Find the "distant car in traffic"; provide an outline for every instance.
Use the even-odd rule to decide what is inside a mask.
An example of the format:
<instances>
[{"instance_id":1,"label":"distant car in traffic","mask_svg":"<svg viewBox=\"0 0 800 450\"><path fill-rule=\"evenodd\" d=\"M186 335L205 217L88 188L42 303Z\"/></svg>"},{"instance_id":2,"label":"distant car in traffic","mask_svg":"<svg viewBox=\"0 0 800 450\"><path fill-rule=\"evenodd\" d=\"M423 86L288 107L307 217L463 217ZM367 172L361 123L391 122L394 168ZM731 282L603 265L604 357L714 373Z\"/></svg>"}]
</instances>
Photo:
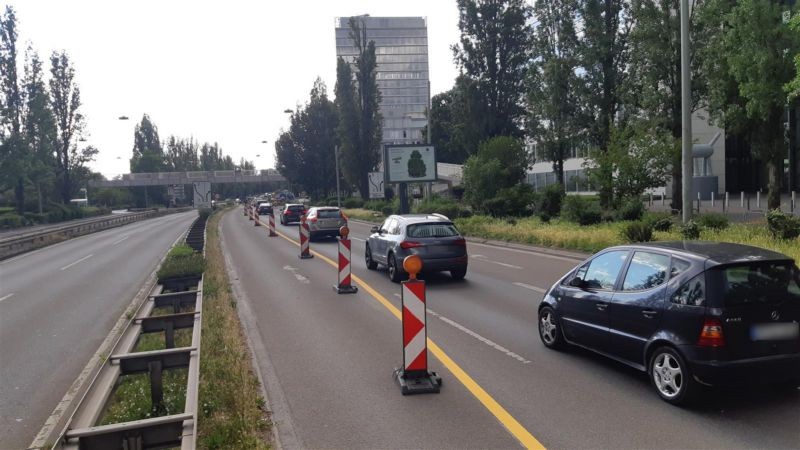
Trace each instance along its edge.
<instances>
[{"instance_id":1,"label":"distant car in traffic","mask_svg":"<svg viewBox=\"0 0 800 450\"><path fill-rule=\"evenodd\" d=\"M302 204L286 204L281 211L280 220L281 224L286 225L293 222L300 222L301 217L306 213L306 207Z\"/></svg>"},{"instance_id":2,"label":"distant car in traffic","mask_svg":"<svg viewBox=\"0 0 800 450\"><path fill-rule=\"evenodd\" d=\"M572 344L592 350L647 373L656 391L663 400L675 404L687 403L698 393L700 387L734 384L776 383L793 388L800 383L800 273L791 258L779 253L745 245L695 241L663 242L613 247L603 250L568 273L550 288L538 308L538 327L541 340L546 347L557 348Z\"/></svg>"},{"instance_id":3,"label":"distant car in traffic","mask_svg":"<svg viewBox=\"0 0 800 450\"><path fill-rule=\"evenodd\" d=\"M373 270L380 264L387 266L389 278L395 282L401 281L405 274L402 267L404 258L410 255L419 255L423 260L422 272L449 271L453 279L460 280L466 276L468 264L466 242L454 225L447 217L437 214L411 215L393 215L387 218L380 227L374 227L365 248L365 261L368 269Z\"/></svg>"},{"instance_id":4,"label":"distant car in traffic","mask_svg":"<svg viewBox=\"0 0 800 450\"><path fill-rule=\"evenodd\" d=\"M308 225L310 234L310 239L315 239L323 237L335 237L340 235L340 228L347 225L347 219L343 212L337 207L311 207L306 214L307 218L306 221Z\"/></svg>"},{"instance_id":5,"label":"distant car in traffic","mask_svg":"<svg viewBox=\"0 0 800 450\"><path fill-rule=\"evenodd\" d=\"M258 207L257 211L258 215L274 215L274 212L273 207L271 203L263 203L263 202L258 205Z\"/></svg>"}]
</instances>

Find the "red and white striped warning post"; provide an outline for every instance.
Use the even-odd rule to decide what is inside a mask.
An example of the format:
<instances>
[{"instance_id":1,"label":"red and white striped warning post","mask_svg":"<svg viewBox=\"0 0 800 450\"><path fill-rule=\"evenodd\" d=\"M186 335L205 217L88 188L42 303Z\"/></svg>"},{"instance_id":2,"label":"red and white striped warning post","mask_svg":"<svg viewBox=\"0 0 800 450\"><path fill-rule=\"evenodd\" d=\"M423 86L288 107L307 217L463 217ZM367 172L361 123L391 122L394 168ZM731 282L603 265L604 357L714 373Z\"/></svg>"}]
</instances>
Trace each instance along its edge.
<instances>
[{"instance_id":1,"label":"red and white striped warning post","mask_svg":"<svg viewBox=\"0 0 800 450\"><path fill-rule=\"evenodd\" d=\"M309 227L306 220L306 216L304 214L301 218L301 222L299 227L300 241L300 259L306 259L313 258L313 256L310 252L310 247L309 243L310 239L310 232Z\"/></svg>"},{"instance_id":2,"label":"red and white striped warning post","mask_svg":"<svg viewBox=\"0 0 800 450\"><path fill-rule=\"evenodd\" d=\"M248 205L246 204L244 204L243 211L243 215L246 216L248 215Z\"/></svg>"},{"instance_id":3,"label":"red and white striped warning post","mask_svg":"<svg viewBox=\"0 0 800 450\"><path fill-rule=\"evenodd\" d=\"M338 282L334 289L338 294L349 294L358 292L357 287L352 285L351 274L351 241L349 238L349 229L346 225L340 228L340 237L338 243Z\"/></svg>"},{"instance_id":4,"label":"red and white striped warning post","mask_svg":"<svg viewBox=\"0 0 800 450\"><path fill-rule=\"evenodd\" d=\"M253 209L252 205L251 205L247 207L247 213L249 220L254 220L253 213Z\"/></svg>"},{"instance_id":5,"label":"red and white striped warning post","mask_svg":"<svg viewBox=\"0 0 800 450\"><path fill-rule=\"evenodd\" d=\"M254 209L254 226L259 226L261 225L260 220L260 215L257 207L255 208Z\"/></svg>"},{"instance_id":6,"label":"red and white striped warning post","mask_svg":"<svg viewBox=\"0 0 800 450\"><path fill-rule=\"evenodd\" d=\"M268 224L268 233L270 237L274 237L277 236L275 225L274 213L268 216L269 219Z\"/></svg>"},{"instance_id":7,"label":"red and white striped warning post","mask_svg":"<svg viewBox=\"0 0 800 450\"><path fill-rule=\"evenodd\" d=\"M400 387L403 395L407 395L427 393L439 393L442 381L436 372L428 371L427 356L426 299L425 282L416 278L422 267L422 259L417 255L412 255L405 258L402 266L409 275L409 280L402 282L401 294L402 314L403 362L403 368L395 370L394 376Z\"/></svg>"}]
</instances>

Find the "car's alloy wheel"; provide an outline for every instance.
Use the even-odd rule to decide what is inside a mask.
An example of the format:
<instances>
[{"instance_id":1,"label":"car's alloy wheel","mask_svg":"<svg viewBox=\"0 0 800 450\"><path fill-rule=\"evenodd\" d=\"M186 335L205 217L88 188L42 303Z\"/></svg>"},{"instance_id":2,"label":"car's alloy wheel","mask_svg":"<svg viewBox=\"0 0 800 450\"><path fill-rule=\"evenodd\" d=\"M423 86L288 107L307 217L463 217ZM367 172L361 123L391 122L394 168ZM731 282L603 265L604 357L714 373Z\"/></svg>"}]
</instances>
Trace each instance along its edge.
<instances>
[{"instance_id":1,"label":"car's alloy wheel","mask_svg":"<svg viewBox=\"0 0 800 450\"><path fill-rule=\"evenodd\" d=\"M650 362L650 378L657 392L662 399L673 404L680 404L687 403L693 395L696 385L683 358L673 349L669 347L661 347L654 352Z\"/></svg>"},{"instance_id":2,"label":"car's alloy wheel","mask_svg":"<svg viewBox=\"0 0 800 450\"><path fill-rule=\"evenodd\" d=\"M370 270L375 270L377 267L377 263L373 260L370 247L369 248L369 244L366 245L365 254L365 261L366 267Z\"/></svg>"},{"instance_id":3,"label":"car's alloy wheel","mask_svg":"<svg viewBox=\"0 0 800 450\"><path fill-rule=\"evenodd\" d=\"M388 272L389 277L391 281L396 282L401 281L401 276L400 272L397 267L394 255L390 253L387 258Z\"/></svg>"},{"instance_id":4,"label":"car's alloy wheel","mask_svg":"<svg viewBox=\"0 0 800 450\"><path fill-rule=\"evenodd\" d=\"M556 349L562 347L564 342L555 314L555 311L550 307L543 307L539 313L539 334L542 341L545 346L552 349Z\"/></svg>"}]
</instances>

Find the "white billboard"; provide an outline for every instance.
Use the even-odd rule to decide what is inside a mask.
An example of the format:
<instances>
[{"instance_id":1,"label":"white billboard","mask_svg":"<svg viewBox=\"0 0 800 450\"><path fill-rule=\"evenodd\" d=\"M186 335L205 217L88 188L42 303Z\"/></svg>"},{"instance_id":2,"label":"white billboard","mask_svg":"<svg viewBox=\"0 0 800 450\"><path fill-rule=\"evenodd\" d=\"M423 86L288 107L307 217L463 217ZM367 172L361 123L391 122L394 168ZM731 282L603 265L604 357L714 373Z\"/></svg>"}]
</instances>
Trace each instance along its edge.
<instances>
[{"instance_id":1,"label":"white billboard","mask_svg":"<svg viewBox=\"0 0 800 450\"><path fill-rule=\"evenodd\" d=\"M369 172L369 197L372 199L380 199L384 198L385 194L384 183L384 172Z\"/></svg>"},{"instance_id":2,"label":"white billboard","mask_svg":"<svg viewBox=\"0 0 800 450\"><path fill-rule=\"evenodd\" d=\"M430 145L386 145L385 150L384 169L386 173L386 181L390 183L420 182L433 181L437 180L437 167L434 147Z\"/></svg>"}]
</instances>

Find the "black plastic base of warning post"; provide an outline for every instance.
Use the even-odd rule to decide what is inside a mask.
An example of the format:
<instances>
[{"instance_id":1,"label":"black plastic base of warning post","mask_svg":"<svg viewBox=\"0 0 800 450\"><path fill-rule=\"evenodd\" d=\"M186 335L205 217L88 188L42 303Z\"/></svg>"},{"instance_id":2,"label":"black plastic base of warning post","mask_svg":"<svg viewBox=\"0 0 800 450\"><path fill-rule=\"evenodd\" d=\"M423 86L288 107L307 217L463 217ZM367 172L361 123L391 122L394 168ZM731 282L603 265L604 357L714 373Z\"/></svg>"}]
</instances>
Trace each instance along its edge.
<instances>
[{"instance_id":1,"label":"black plastic base of warning post","mask_svg":"<svg viewBox=\"0 0 800 450\"><path fill-rule=\"evenodd\" d=\"M301 259L310 259L314 257L313 254L307 253L309 254L300 254L299 257Z\"/></svg>"},{"instance_id":2,"label":"black plastic base of warning post","mask_svg":"<svg viewBox=\"0 0 800 450\"><path fill-rule=\"evenodd\" d=\"M255 226L260 226L260 224L258 220L255 220L254 225Z\"/></svg>"},{"instance_id":3,"label":"black plastic base of warning post","mask_svg":"<svg viewBox=\"0 0 800 450\"><path fill-rule=\"evenodd\" d=\"M358 288L357 287L352 285L348 286L342 286L334 285L333 288L338 294L354 294L358 292Z\"/></svg>"},{"instance_id":4,"label":"black plastic base of warning post","mask_svg":"<svg viewBox=\"0 0 800 450\"><path fill-rule=\"evenodd\" d=\"M439 393L442 383L441 377L435 371L428 371L420 373L416 372L411 376L406 376L404 369L395 369L393 376L400 387L402 395L410 395L432 393Z\"/></svg>"}]
</instances>

